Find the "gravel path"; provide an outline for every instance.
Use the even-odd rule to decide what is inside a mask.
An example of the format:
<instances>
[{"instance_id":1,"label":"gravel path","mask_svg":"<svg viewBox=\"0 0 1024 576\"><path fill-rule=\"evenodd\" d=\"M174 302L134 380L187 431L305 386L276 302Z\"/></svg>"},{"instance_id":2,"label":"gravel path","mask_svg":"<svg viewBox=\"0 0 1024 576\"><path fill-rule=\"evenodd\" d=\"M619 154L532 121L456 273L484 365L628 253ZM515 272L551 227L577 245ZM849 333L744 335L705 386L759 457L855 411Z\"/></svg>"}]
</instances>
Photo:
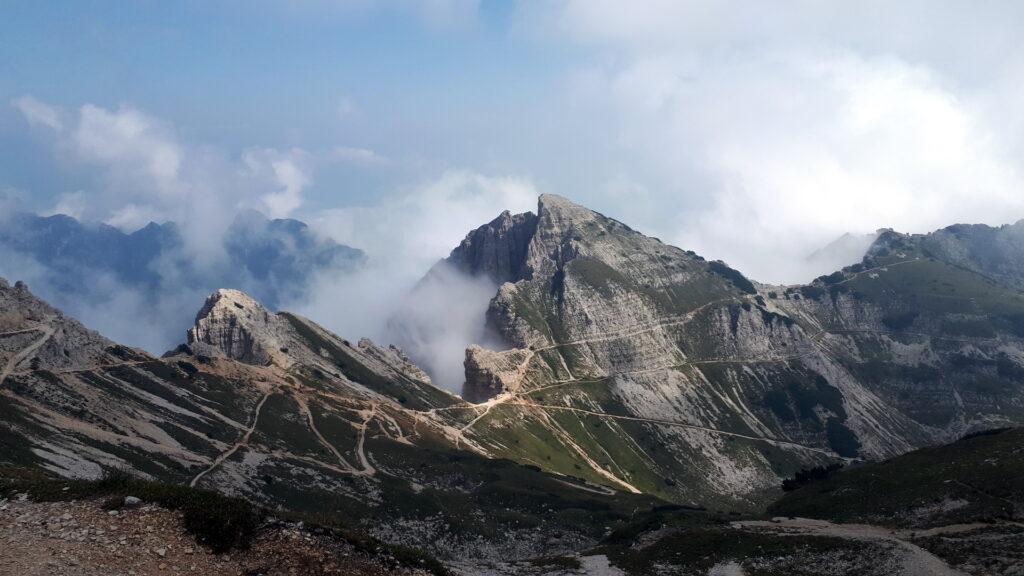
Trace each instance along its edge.
<instances>
[{"instance_id":1,"label":"gravel path","mask_svg":"<svg viewBox=\"0 0 1024 576\"><path fill-rule=\"evenodd\" d=\"M903 532L882 527L863 524L837 524L821 520L798 518L789 519L777 518L770 521L750 521L734 522L733 526L746 529L757 529L784 535L804 535L825 536L864 541L884 541L896 545L903 553L903 576L967 576L964 572L951 568L940 558L907 540Z\"/></svg>"}]
</instances>

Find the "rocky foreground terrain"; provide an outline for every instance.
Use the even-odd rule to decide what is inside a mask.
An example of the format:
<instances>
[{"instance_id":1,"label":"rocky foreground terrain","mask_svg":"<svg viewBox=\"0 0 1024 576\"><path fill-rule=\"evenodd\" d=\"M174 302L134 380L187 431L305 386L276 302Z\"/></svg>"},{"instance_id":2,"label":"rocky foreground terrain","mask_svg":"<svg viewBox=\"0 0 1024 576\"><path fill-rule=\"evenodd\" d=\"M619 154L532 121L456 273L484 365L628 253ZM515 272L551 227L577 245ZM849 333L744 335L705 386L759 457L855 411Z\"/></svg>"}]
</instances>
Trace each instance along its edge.
<instances>
[{"instance_id":1,"label":"rocky foreground terrain","mask_svg":"<svg viewBox=\"0 0 1024 576\"><path fill-rule=\"evenodd\" d=\"M0 574L27 576L67 575L84 576L194 574L224 576L243 574L285 575L290 574L371 576L429 574L422 570L398 567L384 555L358 551L352 546L303 529L296 525L281 525L265 531L245 550L216 554L200 544L184 529L181 514L147 503L135 508L106 510L103 501L60 502L38 503L16 496L12 500L0 499Z\"/></svg>"},{"instance_id":2,"label":"rocky foreground terrain","mask_svg":"<svg viewBox=\"0 0 1024 576\"><path fill-rule=\"evenodd\" d=\"M771 521L761 514L780 496L782 480L807 470L851 469L984 430L1019 425L1024 421L1024 294L989 260L966 266L984 234L973 234L969 249L889 232L881 232L862 261L801 287L756 284L726 265L662 243L561 197L544 195L535 214L503 215L471 233L442 265L470 276L485 276L499 286L487 312L487 326L505 345L466 349L466 385L461 397L441 389L402 350L365 340L353 343L294 313L274 312L239 290L219 289L203 303L182 345L160 357L107 340L36 297L22 284L0 284L0 470L35 470L57 479L101 479L113 471L192 490L210 489L252 504L261 516L307 513L327 525L343 524L388 544L418 547L464 573L617 573L814 574L921 573L1015 573L1001 546L1014 540L1021 496L1015 491L1001 496L1010 506L931 526L936 546L917 544L913 526L888 526L884 520L830 517L830 500L807 515L828 522ZM888 517L978 497L940 495L935 487L922 491L935 502L898 502ZM999 521L994 536L974 523ZM1012 459L996 458L996 479ZM868 527L835 526L834 521L853 520ZM954 548L970 560L941 556ZM977 491L992 492L991 477Z\"/></svg>"}]
</instances>

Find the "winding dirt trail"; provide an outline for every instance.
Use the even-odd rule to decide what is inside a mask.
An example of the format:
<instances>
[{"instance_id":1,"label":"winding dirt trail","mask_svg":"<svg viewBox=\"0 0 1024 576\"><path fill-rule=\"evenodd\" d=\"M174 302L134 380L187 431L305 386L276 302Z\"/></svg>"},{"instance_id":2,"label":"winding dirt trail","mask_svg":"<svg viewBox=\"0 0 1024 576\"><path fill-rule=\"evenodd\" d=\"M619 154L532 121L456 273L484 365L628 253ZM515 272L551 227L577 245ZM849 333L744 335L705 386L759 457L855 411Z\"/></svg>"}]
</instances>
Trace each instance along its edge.
<instances>
[{"instance_id":1,"label":"winding dirt trail","mask_svg":"<svg viewBox=\"0 0 1024 576\"><path fill-rule=\"evenodd\" d=\"M568 411L605 418L621 420L645 422L655 424L693 429L716 434L764 442L806 450L834 457L834 453L830 451L806 446L798 443L768 437L747 435L686 423L674 421L612 414L564 406L548 405L525 402L511 402L512 405L526 406L540 408L546 410L555 410Z\"/></svg>"},{"instance_id":2,"label":"winding dirt trail","mask_svg":"<svg viewBox=\"0 0 1024 576\"><path fill-rule=\"evenodd\" d=\"M369 412L360 426L358 442L356 448L358 457L364 470L356 472L364 475L371 476L376 475L376 470L370 463L366 455L364 446L365 442L366 433L370 423L376 415L377 408L377 404L373 403Z\"/></svg>"},{"instance_id":3,"label":"winding dirt trail","mask_svg":"<svg viewBox=\"0 0 1024 576\"><path fill-rule=\"evenodd\" d=\"M7 363L0 374L0 386L2 386L7 377L11 375L16 367L27 358L34 353L51 338L55 331L53 327L43 324L34 329L44 332L41 338L31 343L12 357ZM24 330L23 333L29 330Z\"/></svg>"},{"instance_id":4,"label":"winding dirt trail","mask_svg":"<svg viewBox=\"0 0 1024 576\"><path fill-rule=\"evenodd\" d=\"M341 465L343 469L351 473L359 473L344 457L337 448L324 437L315 425L312 413L305 399L300 397L296 397L296 401L300 409L306 417L308 426L313 433L318 439L321 444L333 454Z\"/></svg>"},{"instance_id":5,"label":"winding dirt trail","mask_svg":"<svg viewBox=\"0 0 1024 576\"><path fill-rule=\"evenodd\" d=\"M708 302L683 314L672 316L663 317L651 323L637 324L632 327L613 332L592 334L583 339L567 342L556 343L533 349L534 353L563 347L574 346L599 342L616 340L635 336L669 326L688 323L699 313L708 307L727 302L736 302L738 298L723 298Z\"/></svg>"},{"instance_id":6,"label":"winding dirt trail","mask_svg":"<svg viewBox=\"0 0 1024 576\"><path fill-rule=\"evenodd\" d=\"M275 393L269 390L259 401L254 410L251 424L239 441L226 451L221 454L212 462L210 466L199 473L193 478L189 484L190 487L195 487L200 480L206 475L214 470L235 453L240 448L248 445L249 440L257 425L261 411L268 398Z\"/></svg>"},{"instance_id":7,"label":"winding dirt trail","mask_svg":"<svg viewBox=\"0 0 1024 576\"><path fill-rule=\"evenodd\" d=\"M835 524L827 521L802 518L786 519L778 518L771 521L744 521L731 523L734 527L747 529L752 528L768 531L781 535L806 535L827 536L860 541L883 541L896 545L903 553L903 576L967 576L967 574L952 568L941 559L906 539L904 532L866 524Z\"/></svg>"}]
</instances>

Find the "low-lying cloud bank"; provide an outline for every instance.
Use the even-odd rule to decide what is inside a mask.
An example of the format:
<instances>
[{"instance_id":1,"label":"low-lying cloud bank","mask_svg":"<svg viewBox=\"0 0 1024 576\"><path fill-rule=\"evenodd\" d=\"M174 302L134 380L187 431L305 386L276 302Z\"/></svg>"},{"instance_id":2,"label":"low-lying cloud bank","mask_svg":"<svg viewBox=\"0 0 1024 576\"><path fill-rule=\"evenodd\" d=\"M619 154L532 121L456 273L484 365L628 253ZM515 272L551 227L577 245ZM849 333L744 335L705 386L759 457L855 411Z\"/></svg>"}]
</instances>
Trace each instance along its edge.
<instances>
[{"instance_id":1,"label":"low-lying cloud bank","mask_svg":"<svg viewBox=\"0 0 1024 576\"><path fill-rule=\"evenodd\" d=\"M472 343L500 348L500 343L484 330L484 314L498 287L487 279L472 278L444 266L437 267L429 279L423 276L453 249L469 231L493 219L505 208L517 212L535 210L538 191L526 180L502 177L489 177L465 171L452 171L404 196L372 207L341 208L318 213L309 224L339 242L364 247L369 258L366 266L352 273L324 272L313 281L308 299L288 303L284 306L316 320L339 334L368 336L377 341L399 345L443 387L461 393L465 347Z\"/></svg>"}]
</instances>

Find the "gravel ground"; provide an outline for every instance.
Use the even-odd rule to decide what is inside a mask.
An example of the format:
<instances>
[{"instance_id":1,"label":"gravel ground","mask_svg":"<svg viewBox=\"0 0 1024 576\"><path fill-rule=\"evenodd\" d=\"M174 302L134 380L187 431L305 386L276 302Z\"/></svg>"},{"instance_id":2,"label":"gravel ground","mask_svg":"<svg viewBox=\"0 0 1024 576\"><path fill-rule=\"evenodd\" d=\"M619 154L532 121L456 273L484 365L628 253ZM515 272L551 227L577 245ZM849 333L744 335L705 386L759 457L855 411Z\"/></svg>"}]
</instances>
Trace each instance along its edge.
<instances>
[{"instance_id":1,"label":"gravel ground","mask_svg":"<svg viewBox=\"0 0 1024 576\"><path fill-rule=\"evenodd\" d=\"M212 554L183 529L180 513L145 504L133 509L108 512L96 501L39 503L16 497L12 500L0 499L0 576L74 575L79 576L142 576L175 574L230 575L351 575L356 576L417 575L426 573L396 568L388 559L357 552L349 545L295 527L281 526L262 531L249 550L220 555Z\"/></svg>"}]
</instances>

